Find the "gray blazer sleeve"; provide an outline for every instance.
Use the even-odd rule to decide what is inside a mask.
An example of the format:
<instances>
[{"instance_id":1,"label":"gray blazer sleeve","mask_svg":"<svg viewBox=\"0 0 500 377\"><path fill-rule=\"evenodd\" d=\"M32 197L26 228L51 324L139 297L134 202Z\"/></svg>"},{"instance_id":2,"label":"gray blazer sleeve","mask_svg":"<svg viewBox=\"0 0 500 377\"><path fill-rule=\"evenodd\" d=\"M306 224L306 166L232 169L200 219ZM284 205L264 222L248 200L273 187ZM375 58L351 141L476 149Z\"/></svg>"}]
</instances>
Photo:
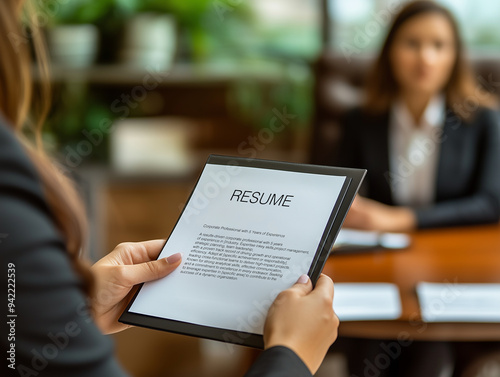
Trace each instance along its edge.
<instances>
[{"instance_id":1,"label":"gray blazer sleeve","mask_svg":"<svg viewBox=\"0 0 500 377\"><path fill-rule=\"evenodd\" d=\"M258 359L244 377L312 377L311 373L307 367L299 357L290 349L282 346L277 346L268 349L262 353Z\"/></svg>"}]
</instances>

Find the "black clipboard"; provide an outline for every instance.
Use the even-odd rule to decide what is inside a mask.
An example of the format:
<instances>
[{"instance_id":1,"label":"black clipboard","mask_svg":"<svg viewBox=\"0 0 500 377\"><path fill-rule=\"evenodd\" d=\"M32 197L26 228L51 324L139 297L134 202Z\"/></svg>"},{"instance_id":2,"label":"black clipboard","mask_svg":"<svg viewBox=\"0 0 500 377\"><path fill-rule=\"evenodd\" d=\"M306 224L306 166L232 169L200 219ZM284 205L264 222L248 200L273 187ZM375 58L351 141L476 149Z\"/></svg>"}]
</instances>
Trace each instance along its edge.
<instances>
[{"instance_id":1,"label":"black clipboard","mask_svg":"<svg viewBox=\"0 0 500 377\"><path fill-rule=\"evenodd\" d=\"M203 170L209 165L220 165L271 170L319 175L325 175L341 177L345 177L342 187L329 216L320 239L309 269L308 274L314 286L319 277L348 211L366 174L366 170L304 164L226 156L210 155ZM133 312L131 308L144 285L141 285L118 321L126 324L215 340L246 346L258 348L263 348L263 336L259 334L220 327L215 327L179 320ZM174 228L173 233L181 220L188 207L199 184L203 173L202 171L194 188ZM171 237L168 238L162 250L166 247Z\"/></svg>"}]
</instances>

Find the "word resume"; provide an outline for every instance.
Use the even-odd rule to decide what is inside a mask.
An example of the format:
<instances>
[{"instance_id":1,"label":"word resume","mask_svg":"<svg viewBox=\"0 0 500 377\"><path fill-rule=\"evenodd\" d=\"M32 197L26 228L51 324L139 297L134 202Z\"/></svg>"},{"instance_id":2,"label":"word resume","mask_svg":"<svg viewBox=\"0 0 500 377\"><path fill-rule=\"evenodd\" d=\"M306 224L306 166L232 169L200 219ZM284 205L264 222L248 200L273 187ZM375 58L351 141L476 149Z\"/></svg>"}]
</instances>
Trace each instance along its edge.
<instances>
[{"instance_id":1,"label":"word resume","mask_svg":"<svg viewBox=\"0 0 500 377\"><path fill-rule=\"evenodd\" d=\"M342 190L348 177L344 176L212 163L208 161L175 227L161 252L159 259L178 252L184 253L182 263L174 272L162 279L144 284L127 310L132 313L215 328L262 335L267 311L277 295L294 284L301 274L307 273L319 248L327 226L331 221L332 211L338 201L342 199Z\"/></svg>"}]
</instances>

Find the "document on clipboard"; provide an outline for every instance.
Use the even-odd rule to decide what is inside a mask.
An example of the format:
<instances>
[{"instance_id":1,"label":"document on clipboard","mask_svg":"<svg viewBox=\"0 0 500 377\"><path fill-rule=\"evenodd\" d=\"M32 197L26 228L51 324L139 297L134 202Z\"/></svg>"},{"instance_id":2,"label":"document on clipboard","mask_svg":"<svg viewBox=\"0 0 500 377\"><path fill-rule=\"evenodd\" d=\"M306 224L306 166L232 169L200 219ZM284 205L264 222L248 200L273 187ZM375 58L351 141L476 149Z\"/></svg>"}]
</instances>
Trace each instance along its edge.
<instances>
[{"instance_id":1,"label":"document on clipboard","mask_svg":"<svg viewBox=\"0 0 500 377\"><path fill-rule=\"evenodd\" d=\"M141 286L120 319L123 323L261 348L264 322L269 308L277 295L294 284L300 275L307 273L315 285L349 208L366 173L362 170L220 156L210 156L185 207L161 252L159 259L181 251L183 258L181 265L167 277Z\"/></svg>"}]
</instances>

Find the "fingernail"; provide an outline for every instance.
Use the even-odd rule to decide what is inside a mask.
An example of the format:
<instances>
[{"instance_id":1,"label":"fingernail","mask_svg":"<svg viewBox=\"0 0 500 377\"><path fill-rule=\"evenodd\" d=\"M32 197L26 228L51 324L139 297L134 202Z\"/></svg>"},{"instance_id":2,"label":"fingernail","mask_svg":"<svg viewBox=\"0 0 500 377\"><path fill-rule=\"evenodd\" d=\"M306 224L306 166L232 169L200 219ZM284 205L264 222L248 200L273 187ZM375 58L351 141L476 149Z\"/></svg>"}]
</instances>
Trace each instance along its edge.
<instances>
[{"instance_id":1,"label":"fingernail","mask_svg":"<svg viewBox=\"0 0 500 377\"><path fill-rule=\"evenodd\" d=\"M182 254L181 253L177 253L172 255L167 258L167 262L170 264L173 264L177 262L182 258Z\"/></svg>"},{"instance_id":2,"label":"fingernail","mask_svg":"<svg viewBox=\"0 0 500 377\"><path fill-rule=\"evenodd\" d=\"M308 275L304 274L300 276L297 282L297 283L306 284L309 280L309 279Z\"/></svg>"}]
</instances>

